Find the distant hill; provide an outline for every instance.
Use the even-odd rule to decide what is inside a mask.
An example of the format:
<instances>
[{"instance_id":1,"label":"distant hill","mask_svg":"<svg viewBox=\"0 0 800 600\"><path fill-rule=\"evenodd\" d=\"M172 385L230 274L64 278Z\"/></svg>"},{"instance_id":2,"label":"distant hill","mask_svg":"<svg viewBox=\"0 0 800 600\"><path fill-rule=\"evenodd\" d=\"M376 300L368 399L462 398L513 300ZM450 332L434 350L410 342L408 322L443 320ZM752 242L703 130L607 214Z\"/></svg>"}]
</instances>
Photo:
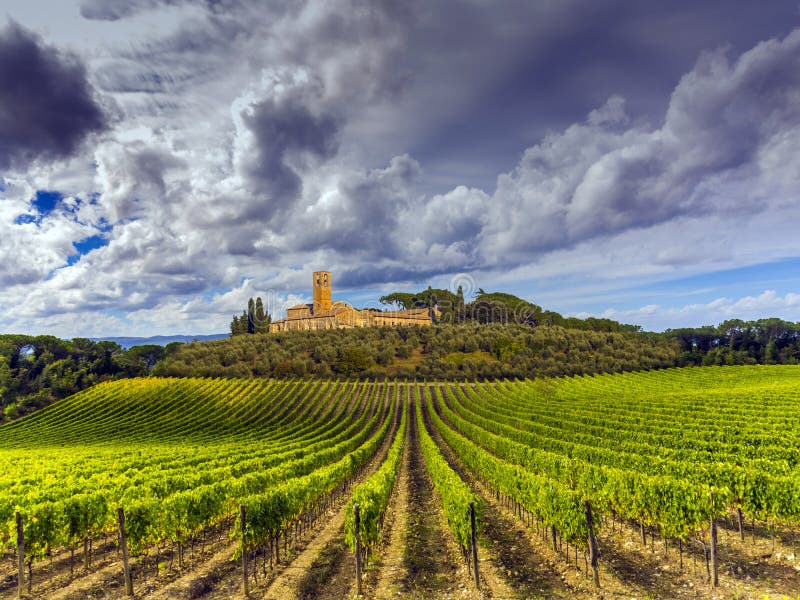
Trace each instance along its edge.
<instances>
[{"instance_id":1,"label":"distant hill","mask_svg":"<svg viewBox=\"0 0 800 600\"><path fill-rule=\"evenodd\" d=\"M229 337L229 333L220 333L222 334L200 335L181 335L163 336L141 337L117 337L91 338L94 342L108 341L116 343L126 349L136 346L148 345L150 344L164 346L174 342L187 343L194 341L199 341L201 342L221 339Z\"/></svg>"}]
</instances>

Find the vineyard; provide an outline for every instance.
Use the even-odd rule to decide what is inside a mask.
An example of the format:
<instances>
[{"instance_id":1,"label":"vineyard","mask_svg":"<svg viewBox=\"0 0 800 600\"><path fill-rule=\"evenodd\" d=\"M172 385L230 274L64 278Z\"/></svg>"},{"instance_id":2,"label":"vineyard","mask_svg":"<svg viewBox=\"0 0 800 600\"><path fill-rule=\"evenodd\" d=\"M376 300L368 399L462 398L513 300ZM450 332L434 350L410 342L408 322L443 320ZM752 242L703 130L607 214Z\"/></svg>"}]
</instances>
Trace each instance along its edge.
<instances>
[{"instance_id":1,"label":"vineyard","mask_svg":"<svg viewBox=\"0 0 800 600\"><path fill-rule=\"evenodd\" d=\"M674 369L609 375L498 382L370 382L311 380L141 378L99 384L25 418L0 427L0 597L51 598L348 598L360 593L367 598L588 598L603 597L716 598L796 598L800 590L800 369L789 365Z\"/></svg>"}]
</instances>

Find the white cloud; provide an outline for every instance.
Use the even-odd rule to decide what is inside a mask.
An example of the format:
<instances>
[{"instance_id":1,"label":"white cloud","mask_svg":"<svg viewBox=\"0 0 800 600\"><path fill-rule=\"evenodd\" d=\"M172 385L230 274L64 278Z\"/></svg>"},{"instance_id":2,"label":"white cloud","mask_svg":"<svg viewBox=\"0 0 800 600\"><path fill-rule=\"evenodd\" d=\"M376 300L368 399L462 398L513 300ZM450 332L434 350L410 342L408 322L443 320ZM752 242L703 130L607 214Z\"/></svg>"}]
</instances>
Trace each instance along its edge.
<instances>
[{"instance_id":1,"label":"white cloud","mask_svg":"<svg viewBox=\"0 0 800 600\"><path fill-rule=\"evenodd\" d=\"M641 324L646 330L662 330L667 328L715 325L729 319L755 320L770 317L782 318L789 321L800 321L800 293L788 293L782 296L773 290L766 290L757 296L747 296L735 299L726 297L718 298L706 303L696 303L675 307L666 307L655 304L646 305L637 309L623 310L610 309L598 313L582 312L573 315L583 318L592 316L612 319L627 323Z\"/></svg>"}]
</instances>

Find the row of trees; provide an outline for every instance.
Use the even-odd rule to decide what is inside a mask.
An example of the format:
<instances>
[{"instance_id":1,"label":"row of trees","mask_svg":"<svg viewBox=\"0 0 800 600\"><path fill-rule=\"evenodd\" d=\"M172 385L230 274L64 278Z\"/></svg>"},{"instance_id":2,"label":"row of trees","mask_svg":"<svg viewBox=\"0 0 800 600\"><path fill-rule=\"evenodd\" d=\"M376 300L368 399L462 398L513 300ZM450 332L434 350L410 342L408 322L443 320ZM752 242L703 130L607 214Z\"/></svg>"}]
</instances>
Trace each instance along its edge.
<instances>
[{"instance_id":1,"label":"row of trees","mask_svg":"<svg viewBox=\"0 0 800 600\"><path fill-rule=\"evenodd\" d=\"M800 364L800 323L794 323L775 318L769 318L752 321L745 321L737 319L728 320L717 326L707 326L696 328L683 328L664 331L663 337L678 342L681 350L680 363L684 365L767 364Z\"/></svg>"},{"instance_id":2,"label":"row of trees","mask_svg":"<svg viewBox=\"0 0 800 600\"><path fill-rule=\"evenodd\" d=\"M142 345L125 350L117 343L106 341L96 342L82 337L67 341L51 336L0 335L0 420L16 418L104 380L125 377L132 377L150 374L157 362L178 346Z\"/></svg>"},{"instance_id":3,"label":"row of trees","mask_svg":"<svg viewBox=\"0 0 800 600\"><path fill-rule=\"evenodd\" d=\"M444 289L429 288L417 293L394 292L380 298L381 303L406 309L436 307L442 313L439 322L453 324L463 323L544 325L583 330L635 333L641 331L641 326L624 324L608 319L589 318L583 319L563 316L557 312L544 310L540 306L522 299L511 294L499 292L489 292L479 289L472 301L466 302L460 285L455 293Z\"/></svg>"},{"instance_id":4,"label":"row of trees","mask_svg":"<svg viewBox=\"0 0 800 600\"><path fill-rule=\"evenodd\" d=\"M249 298L247 309L243 311L241 315L234 315L231 322L230 327L231 336L247 334L265 333L269 332L269 328L271 321L271 317L265 310L262 299L259 297L255 299Z\"/></svg>"}]
</instances>

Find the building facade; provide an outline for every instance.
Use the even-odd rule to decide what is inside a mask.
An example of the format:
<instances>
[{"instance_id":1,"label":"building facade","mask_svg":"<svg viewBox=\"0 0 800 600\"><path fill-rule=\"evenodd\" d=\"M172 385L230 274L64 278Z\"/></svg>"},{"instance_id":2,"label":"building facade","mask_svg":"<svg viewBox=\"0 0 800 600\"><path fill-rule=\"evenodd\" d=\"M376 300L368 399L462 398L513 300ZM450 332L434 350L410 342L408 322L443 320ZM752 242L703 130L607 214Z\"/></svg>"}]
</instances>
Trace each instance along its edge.
<instances>
[{"instance_id":1,"label":"building facade","mask_svg":"<svg viewBox=\"0 0 800 600\"><path fill-rule=\"evenodd\" d=\"M270 332L301 330L336 329L341 328L415 325L420 326L430 326L440 314L436 309L423 308L393 311L362 310L357 309L346 303L332 301L332 282L331 273L326 271L313 272L313 302L309 304L299 304L287 309L285 318L271 323Z\"/></svg>"}]
</instances>

